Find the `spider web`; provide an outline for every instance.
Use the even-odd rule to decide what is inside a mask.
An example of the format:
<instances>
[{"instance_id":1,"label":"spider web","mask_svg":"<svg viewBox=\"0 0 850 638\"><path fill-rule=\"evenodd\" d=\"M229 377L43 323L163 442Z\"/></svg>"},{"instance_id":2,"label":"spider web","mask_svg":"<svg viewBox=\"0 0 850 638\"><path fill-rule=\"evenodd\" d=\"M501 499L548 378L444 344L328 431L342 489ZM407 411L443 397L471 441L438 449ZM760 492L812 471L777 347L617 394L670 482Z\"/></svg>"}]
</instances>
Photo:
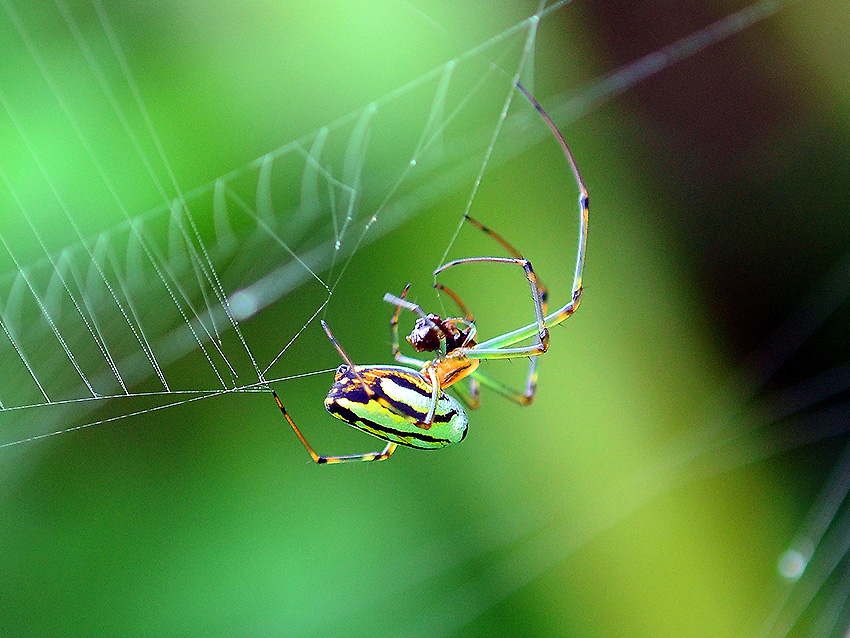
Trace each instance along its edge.
<instances>
[{"instance_id":1,"label":"spider web","mask_svg":"<svg viewBox=\"0 0 850 638\"><path fill-rule=\"evenodd\" d=\"M135 154L133 170L152 183L163 203L135 214L91 133L92 114L79 114L73 97L60 84L62 68L52 68L21 8L2 0L10 39L21 42L22 58L33 67L33 82L46 96L65 137L62 151L85 162L109 205L95 217L83 212L53 176L49 161L23 117L34 86L19 87L19 96L0 88L0 104L6 116L4 138L14 140L47 203L26 201L10 170L11 160L0 165L0 180L6 188L6 216L16 221L0 234L2 248L0 329L5 338L0 343L7 368L0 382L0 415L12 416L3 427L3 448L185 402L232 392L267 392L268 383L299 375L267 376L271 368L307 325L320 315L357 251L467 183L470 193L440 263L446 260L498 145L500 159L517 154L546 136L527 107L506 120L518 79L531 86L536 27L568 2L556 2L472 49L344 117L288 143L198 188L182 191L106 9L95 0L89 20L96 18L98 35L82 34L81 21L62 0L55 1L53 19L98 98L96 118L113 119ZM592 109L662 69L778 11L779 3L758 2L569 96L558 96L551 114L561 123L579 119ZM306 323L270 361L259 361L238 325L307 282L327 293L323 303L307 314ZM167 379L166 367L190 354L201 360L187 388ZM55 429L113 401L117 413L94 421ZM409 136L389 150L378 142L398 135L398 121L416 122ZM108 50L98 58L92 40ZM129 399L144 399L144 407L133 407ZM124 86L109 80L117 74Z\"/></svg>"},{"instance_id":2,"label":"spider web","mask_svg":"<svg viewBox=\"0 0 850 638\"><path fill-rule=\"evenodd\" d=\"M267 391L269 382L298 375L268 376L273 365L322 311L357 251L474 177L477 184L487 166L513 94L512 83L529 62L538 17L531 18L347 116L284 145L203 186L183 192L171 167L109 17L98 1L93 4L102 37L132 99L123 104L102 60L96 57L76 18L61 0L55 7L79 63L100 95L100 116L116 120L135 152L141 174L152 182L164 202L142 214L133 214L83 120L34 38L21 10L5 0L1 5L48 95L68 135L68 144L87 162L119 218L116 224L95 230L56 181L13 95L0 88L0 103L7 117L5 136L20 144L43 191L53 197L51 222L47 231L9 174L9 162L0 167L0 177L8 193L7 215L20 219L15 237L2 233L2 357L9 364L0 384L0 414L8 417L0 446L7 447L185 402L230 392ZM304 325L271 360L258 360L239 325L305 283L324 291L324 303L306 313ZM199 361L189 385L168 378L167 366L189 354ZM117 413L92 421L56 429L110 403L117 406ZM411 132L398 140L398 121L412 122Z\"/></svg>"},{"instance_id":3,"label":"spider web","mask_svg":"<svg viewBox=\"0 0 850 638\"><path fill-rule=\"evenodd\" d=\"M548 135L530 108L516 106L513 84L517 79L532 87L536 32L565 2L554 3L472 49L344 117L285 144L204 185L184 191L168 160L108 12L96 1L91 11L99 30L82 33L80 19L58 0L54 16L72 47L74 62L101 97L97 115L83 112L61 84L61 73L36 42L33 18L9 0L0 0L8 34L22 43L21 56L62 122L63 131L113 211L93 216L56 179L21 95L33 89L0 82L4 140L12 140L28 163L28 174L10 160L0 161L5 207L0 271L0 350L6 368L0 380L0 448L16 448L37 440L227 393L266 392L269 383L327 370L282 371L281 358L324 311L360 250L460 188L469 192L464 209L447 215L456 229L446 244L443 261L451 250L488 167L518 153ZM764 636L786 635L848 549L842 535L826 536L847 492L842 471L850 464L845 453L781 566L792 583L765 626ZM563 552L537 564L531 557L497 595L505 597L677 479L676 470L707 451L731 444L735 454L693 473L703 477L743 462L759 452L737 445L731 428L736 412L726 406L722 417L659 453L658 463L635 480L653 483L640 500L604 513L560 547ZM777 13L783 3L759 2L584 87L549 99L548 112L562 127L675 62ZM155 185L162 202L142 212L112 177L108 151L98 147L92 121L111 117L126 134L125 144L137 152L135 172ZM297 329L272 352L246 337L241 326L302 286L318 290L323 301L304 310ZM812 293L823 316L788 319L796 334L812 334L844 296L835 292L847 269L839 263L833 277ZM765 347L776 367L801 346L799 340L781 340ZM192 378L172 378L169 365L188 358L194 363ZM737 397L736 407L753 400L775 370L769 370L750 395ZM824 399L810 393L792 411L801 411ZM804 570L820 546L816 570ZM410 130L399 132L398 121L412 122Z\"/></svg>"}]
</instances>

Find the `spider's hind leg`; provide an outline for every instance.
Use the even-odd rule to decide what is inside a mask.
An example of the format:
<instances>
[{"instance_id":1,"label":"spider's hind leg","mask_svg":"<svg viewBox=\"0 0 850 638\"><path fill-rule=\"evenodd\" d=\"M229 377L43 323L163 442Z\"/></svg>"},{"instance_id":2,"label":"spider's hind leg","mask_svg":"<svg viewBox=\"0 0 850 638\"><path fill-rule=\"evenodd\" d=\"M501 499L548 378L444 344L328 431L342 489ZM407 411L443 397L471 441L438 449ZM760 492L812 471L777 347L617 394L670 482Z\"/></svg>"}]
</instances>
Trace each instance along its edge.
<instances>
[{"instance_id":1,"label":"spider's hind leg","mask_svg":"<svg viewBox=\"0 0 850 638\"><path fill-rule=\"evenodd\" d=\"M331 464L351 462L367 462L384 460L390 457L396 449L397 444L391 442L387 444L383 451L352 455L345 455L323 456L316 453L299 430L283 405L275 391L273 390L273 396L284 417L290 425L310 455L313 461L318 464Z\"/></svg>"}]
</instances>

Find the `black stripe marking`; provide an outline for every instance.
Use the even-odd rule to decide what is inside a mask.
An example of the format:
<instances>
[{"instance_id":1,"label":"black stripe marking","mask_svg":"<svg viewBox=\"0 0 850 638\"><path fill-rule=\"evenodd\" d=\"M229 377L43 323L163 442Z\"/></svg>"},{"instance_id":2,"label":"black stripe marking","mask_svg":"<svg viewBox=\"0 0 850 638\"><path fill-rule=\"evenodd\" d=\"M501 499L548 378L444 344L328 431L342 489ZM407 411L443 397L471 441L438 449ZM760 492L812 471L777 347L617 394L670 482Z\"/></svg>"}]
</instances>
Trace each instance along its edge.
<instances>
[{"instance_id":1,"label":"black stripe marking","mask_svg":"<svg viewBox=\"0 0 850 638\"><path fill-rule=\"evenodd\" d=\"M405 432L394 429L361 417L352 411L336 403L326 404L327 410L334 416L355 426L359 423L368 428L394 436L400 439L408 439L410 438L420 440L426 443L433 443L438 444L442 443L447 445L451 443L449 439L434 437L417 431ZM417 447L414 443L401 443L408 446Z\"/></svg>"},{"instance_id":2,"label":"black stripe marking","mask_svg":"<svg viewBox=\"0 0 850 638\"><path fill-rule=\"evenodd\" d=\"M378 382L379 388L377 393L389 402L393 410L400 414L417 420L417 422L423 422L428 412L417 411L414 407L402 402L398 402L389 398L381 385L384 379L379 377ZM402 387L410 389L416 392L422 397L430 402L432 396L430 391L426 393L419 387L411 381L403 376L393 376L391 381ZM457 414L455 410L451 409L446 414L435 413L431 423L449 423ZM441 391L438 397L438 408L440 400L446 397Z\"/></svg>"},{"instance_id":3,"label":"black stripe marking","mask_svg":"<svg viewBox=\"0 0 850 638\"><path fill-rule=\"evenodd\" d=\"M390 378L400 386L406 389L412 390L424 398L430 398L431 394L430 388L426 391L423 387L428 385L423 376L421 377L422 385L418 384L411 379L412 375L399 374L393 371L386 375L386 378ZM376 380L380 383L384 377L376 377Z\"/></svg>"},{"instance_id":4,"label":"black stripe marking","mask_svg":"<svg viewBox=\"0 0 850 638\"><path fill-rule=\"evenodd\" d=\"M392 383L416 393L425 400L431 401L431 390L426 390L411 377L416 373L412 370L410 375L401 373L395 370L385 370L384 375L380 376L367 370L364 374L367 378L371 376L374 382L370 386L374 396L369 395L361 383L346 371L346 376L338 380L331 389L328 398L335 402L337 397L344 397L351 402L365 406L377 397L381 398L391 411L405 418L413 420L417 423L423 423L428 411L421 411L406 403L397 401L389 396L382 386L384 379L389 379ZM453 420L457 415L457 411L453 408L444 414L435 412L432 423L447 423ZM441 392L438 396L438 404L447 397ZM423 376L422 385L428 385Z\"/></svg>"}]
</instances>

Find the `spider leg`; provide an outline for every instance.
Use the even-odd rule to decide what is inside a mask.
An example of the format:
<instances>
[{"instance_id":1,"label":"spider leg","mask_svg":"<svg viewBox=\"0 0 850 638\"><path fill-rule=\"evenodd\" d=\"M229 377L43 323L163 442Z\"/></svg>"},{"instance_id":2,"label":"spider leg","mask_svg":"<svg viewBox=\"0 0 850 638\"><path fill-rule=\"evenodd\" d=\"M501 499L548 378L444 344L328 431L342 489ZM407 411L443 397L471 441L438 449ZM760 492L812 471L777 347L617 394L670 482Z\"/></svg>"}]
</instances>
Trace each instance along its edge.
<instances>
[{"instance_id":1,"label":"spider leg","mask_svg":"<svg viewBox=\"0 0 850 638\"><path fill-rule=\"evenodd\" d=\"M487 257L460 259L447 263L433 272L435 276L446 269L459 264L480 261L521 263L526 271L532 291L536 315L535 322L482 342L471 348L459 348L453 352L454 356L481 359L502 359L518 357L530 357L532 361L526 388L526 397L532 398L536 384L536 369L535 356L544 353L548 346L548 333L546 329L567 319L578 307L582 293L582 280L586 249L589 208L589 196L572 152L558 129L537 101L520 83L516 83L517 87L535 107L555 136L570 166L579 189L579 237L571 299L562 307L546 316L547 291L535 276L530 265L509 243L492 231L467 216L469 221L492 236L514 256L514 260ZM529 346L510 348L514 344L536 336L535 343ZM484 376L480 373L472 377L484 383Z\"/></svg>"},{"instance_id":2,"label":"spider leg","mask_svg":"<svg viewBox=\"0 0 850 638\"><path fill-rule=\"evenodd\" d=\"M360 373L358 368L336 339L328 326L324 320L321 320L320 322L326 334L338 353L348 366L353 375L357 378L369 396L375 396L373 391Z\"/></svg>"},{"instance_id":3,"label":"spider leg","mask_svg":"<svg viewBox=\"0 0 850 638\"><path fill-rule=\"evenodd\" d=\"M582 292L582 282L587 240L587 231L589 212L589 194L582 178L574 157L570 149L559 130L537 101L519 82L515 84L537 110L555 136L570 166L579 189L579 237L571 299L562 307L545 317L544 325L550 327L566 320L578 307ZM482 355L481 358L509 358L515 356L532 356L543 351L534 352L536 347L505 349L510 345L531 337L540 332L539 321L478 344L475 356ZM510 245L503 241L502 245L509 249ZM448 263L439 270L447 269ZM488 229L488 234L495 234ZM498 353L502 348L502 355Z\"/></svg>"},{"instance_id":4,"label":"spider leg","mask_svg":"<svg viewBox=\"0 0 850 638\"><path fill-rule=\"evenodd\" d=\"M458 294L448 287L440 283L436 282L433 285L434 288L449 295L460 309L463 314L466 321L470 324L474 324L475 320L473 315L466 305L461 299Z\"/></svg>"},{"instance_id":5,"label":"spider leg","mask_svg":"<svg viewBox=\"0 0 850 638\"><path fill-rule=\"evenodd\" d=\"M464 397L467 405L474 409L480 406L480 394L479 381L483 376L486 380L481 383L508 398L522 405L530 405L536 391L538 356L529 356L529 365L524 395L510 389L478 371L469 377L469 397ZM498 234L474 219L466 215L465 219L487 234L492 237L517 259L524 259L519 251ZM469 321L474 323L474 319L466 306L457 294L447 287L439 283L435 283L434 287L450 295ZM542 314L546 315L548 292L542 281L536 278L537 288Z\"/></svg>"},{"instance_id":6,"label":"spider leg","mask_svg":"<svg viewBox=\"0 0 850 638\"><path fill-rule=\"evenodd\" d=\"M417 367L421 367L425 365L426 361L413 358L405 355L401 352L399 344L398 323L400 312L404 306L397 304L396 309L390 321L392 340L392 351L394 359L399 362L408 365L412 365ZM410 286L409 282L405 287L401 294L397 299L404 300Z\"/></svg>"},{"instance_id":7,"label":"spider leg","mask_svg":"<svg viewBox=\"0 0 850 638\"><path fill-rule=\"evenodd\" d=\"M469 386L465 387L459 383L452 386L455 391L454 396L460 400L464 406L470 409L475 409L479 408L481 403L480 396L479 385L471 373L469 376Z\"/></svg>"},{"instance_id":8,"label":"spider leg","mask_svg":"<svg viewBox=\"0 0 850 638\"><path fill-rule=\"evenodd\" d=\"M540 284L534 272L530 261L524 258L484 257L469 257L454 260L445 264L434 271L435 276L452 267L462 264L481 262L516 264L523 268L530 285L534 304L539 338L544 343L548 341L548 332L544 323L544 313L542 304Z\"/></svg>"},{"instance_id":9,"label":"spider leg","mask_svg":"<svg viewBox=\"0 0 850 638\"><path fill-rule=\"evenodd\" d=\"M526 387L524 392L517 391L509 387L505 384L477 370L472 375L473 379L482 386L487 388L508 399L520 405L526 406L532 403L535 395L537 386L536 382L537 376L534 364L532 363L531 372L526 383Z\"/></svg>"},{"instance_id":10,"label":"spider leg","mask_svg":"<svg viewBox=\"0 0 850 638\"><path fill-rule=\"evenodd\" d=\"M464 316L463 318L449 318L443 321L445 324L454 325L459 323L464 325L468 329L468 333L462 347L466 347L469 343L473 342L478 330L475 325L475 319L466 305L454 291L443 284L434 282L433 286L434 288L449 295L459 307Z\"/></svg>"},{"instance_id":11,"label":"spider leg","mask_svg":"<svg viewBox=\"0 0 850 638\"><path fill-rule=\"evenodd\" d=\"M470 216L467 213L464 217L468 222L492 238L501 245L515 258L520 259L524 259L521 253L511 244L495 231ZM544 316L548 297L548 289L539 278L536 278L537 284L544 310Z\"/></svg>"},{"instance_id":12,"label":"spider leg","mask_svg":"<svg viewBox=\"0 0 850 638\"><path fill-rule=\"evenodd\" d=\"M476 409L480 407L480 387L485 387L495 392L503 397L525 407L533 402L536 391L536 374L532 373L531 381L527 381L526 387L524 392L516 390L480 371L480 368L469 375L469 387L465 388L460 384L453 386L456 391L455 395L462 401L465 406L471 409Z\"/></svg>"},{"instance_id":13,"label":"spider leg","mask_svg":"<svg viewBox=\"0 0 850 638\"><path fill-rule=\"evenodd\" d=\"M580 218L578 247L571 299L566 305L546 318L546 325L551 326L560 323L572 314L578 306L582 288L582 281L585 258L589 209L589 194L583 180L572 152L558 128L537 101L521 83L517 82L516 86L533 105L555 136L570 166L579 189L579 206Z\"/></svg>"},{"instance_id":14,"label":"spider leg","mask_svg":"<svg viewBox=\"0 0 850 638\"><path fill-rule=\"evenodd\" d=\"M495 231L470 216L466 214L464 219L486 234L491 237L501 245L515 258L524 260L523 255L511 244ZM540 279L535 274L535 279L540 300L542 312L545 318L548 306L548 289Z\"/></svg>"},{"instance_id":15,"label":"spider leg","mask_svg":"<svg viewBox=\"0 0 850 638\"><path fill-rule=\"evenodd\" d=\"M436 372L433 368L429 368L428 371L429 378L431 382L432 394L428 413L423 423L429 428L432 423L441 389L440 384L436 376Z\"/></svg>"},{"instance_id":16,"label":"spider leg","mask_svg":"<svg viewBox=\"0 0 850 638\"><path fill-rule=\"evenodd\" d=\"M288 422L310 455L313 461L319 464L331 464L351 462L367 462L384 460L390 457L397 447L397 443L388 443L382 452L372 452L363 454L326 456L318 455L309 444L299 430L283 405L275 391L273 389L273 396L284 417Z\"/></svg>"},{"instance_id":17,"label":"spider leg","mask_svg":"<svg viewBox=\"0 0 850 638\"><path fill-rule=\"evenodd\" d=\"M536 318L536 336L535 343L529 346L514 348L502 348L492 344L502 338L492 339L472 348L460 348L454 351L459 356L467 356L471 358L497 358L530 357L544 353L548 348L549 334L544 321L543 303L537 278L529 260L521 258L484 257L471 257L454 260L447 263L434 271L435 276L449 268L462 264L482 262L516 264L521 266L525 272L531 288ZM510 343L534 336L535 331L530 331Z\"/></svg>"}]
</instances>

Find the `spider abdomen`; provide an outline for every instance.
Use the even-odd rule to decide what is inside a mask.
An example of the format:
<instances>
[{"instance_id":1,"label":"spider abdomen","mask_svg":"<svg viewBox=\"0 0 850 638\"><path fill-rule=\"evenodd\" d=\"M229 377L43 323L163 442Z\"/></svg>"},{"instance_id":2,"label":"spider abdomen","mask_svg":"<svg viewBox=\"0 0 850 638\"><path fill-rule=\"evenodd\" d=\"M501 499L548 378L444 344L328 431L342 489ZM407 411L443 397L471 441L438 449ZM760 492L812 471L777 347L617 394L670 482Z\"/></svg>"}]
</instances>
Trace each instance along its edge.
<instances>
[{"instance_id":1,"label":"spider abdomen","mask_svg":"<svg viewBox=\"0 0 850 638\"><path fill-rule=\"evenodd\" d=\"M463 407L452 397L440 391L431 424L425 424L432 398L432 387L423 375L413 369L397 366L356 366L360 378L353 374L348 366L344 365L337 370L334 383L325 400L325 407L334 416L354 427L384 440L419 449L438 449L461 441L466 435L468 420Z\"/></svg>"}]
</instances>

